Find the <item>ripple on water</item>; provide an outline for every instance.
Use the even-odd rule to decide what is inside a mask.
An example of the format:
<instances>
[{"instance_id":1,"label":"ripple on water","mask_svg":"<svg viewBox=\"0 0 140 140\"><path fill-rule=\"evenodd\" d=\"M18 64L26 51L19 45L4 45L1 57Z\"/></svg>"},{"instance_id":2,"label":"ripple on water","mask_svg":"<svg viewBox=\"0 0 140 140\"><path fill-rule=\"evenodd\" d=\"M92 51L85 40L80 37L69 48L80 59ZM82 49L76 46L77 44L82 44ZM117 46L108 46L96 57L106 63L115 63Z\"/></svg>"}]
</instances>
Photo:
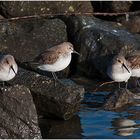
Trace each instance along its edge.
<instances>
[{"instance_id":1,"label":"ripple on water","mask_svg":"<svg viewBox=\"0 0 140 140\"><path fill-rule=\"evenodd\" d=\"M138 106L135 106L128 108L129 109L121 112L104 111L99 107L97 107L97 100L100 104L103 100L104 102L104 96L108 94L108 92L102 93L102 92L94 94L88 93L85 96L85 100L84 100L78 115L79 115L81 124L82 134L83 138L90 138L94 139L98 138L102 139L102 138L106 139L113 138L118 139L139 138L139 136L140 128L139 130L140 125L140 121L138 116L140 116L140 112L138 108Z\"/></svg>"}]
</instances>

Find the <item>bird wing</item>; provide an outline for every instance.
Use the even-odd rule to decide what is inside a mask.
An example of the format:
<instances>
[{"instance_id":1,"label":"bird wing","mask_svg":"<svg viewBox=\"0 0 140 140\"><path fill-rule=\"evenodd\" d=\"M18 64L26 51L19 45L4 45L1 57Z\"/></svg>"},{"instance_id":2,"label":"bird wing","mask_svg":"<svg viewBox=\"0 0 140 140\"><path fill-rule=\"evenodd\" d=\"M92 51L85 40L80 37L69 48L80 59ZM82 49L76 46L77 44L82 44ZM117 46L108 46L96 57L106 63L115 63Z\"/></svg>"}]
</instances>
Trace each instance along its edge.
<instances>
[{"instance_id":1,"label":"bird wing","mask_svg":"<svg viewBox=\"0 0 140 140\"><path fill-rule=\"evenodd\" d=\"M38 56L39 57L36 57L34 62L37 62L39 64L52 64L56 62L60 55L60 53L59 52L55 52L52 50L48 50L46 51Z\"/></svg>"},{"instance_id":2,"label":"bird wing","mask_svg":"<svg viewBox=\"0 0 140 140\"><path fill-rule=\"evenodd\" d=\"M140 68L140 55L131 55L133 56L129 56L128 55L127 60L130 64L130 66L133 70L134 69Z\"/></svg>"}]
</instances>

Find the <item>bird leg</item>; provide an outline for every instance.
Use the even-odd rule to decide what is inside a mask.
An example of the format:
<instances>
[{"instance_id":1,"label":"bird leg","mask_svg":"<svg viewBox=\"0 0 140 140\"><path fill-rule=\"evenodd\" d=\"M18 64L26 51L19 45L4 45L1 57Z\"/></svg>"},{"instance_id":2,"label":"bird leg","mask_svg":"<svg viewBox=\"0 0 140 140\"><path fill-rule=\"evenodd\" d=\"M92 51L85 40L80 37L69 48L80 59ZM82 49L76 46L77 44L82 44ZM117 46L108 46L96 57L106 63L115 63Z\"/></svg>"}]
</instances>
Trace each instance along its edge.
<instances>
[{"instance_id":1,"label":"bird leg","mask_svg":"<svg viewBox=\"0 0 140 140\"><path fill-rule=\"evenodd\" d=\"M54 85L56 88L56 81L58 81L61 85L65 86L65 84L57 78L56 74L53 72L52 73L53 77L55 81Z\"/></svg>"},{"instance_id":2,"label":"bird leg","mask_svg":"<svg viewBox=\"0 0 140 140\"><path fill-rule=\"evenodd\" d=\"M137 80L137 85L140 87L139 79L135 79Z\"/></svg>"},{"instance_id":3,"label":"bird leg","mask_svg":"<svg viewBox=\"0 0 140 140\"><path fill-rule=\"evenodd\" d=\"M119 88L120 89L121 88L120 83L121 82L118 82Z\"/></svg>"},{"instance_id":4,"label":"bird leg","mask_svg":"<svg viewBox=\"0 0 140 140\"><path fill-rule=\"evenodd\" d=\"M58 79L55 73L53 72L52 71L52 75L55 81L54 85L56 88L56 82Z\"/></svg>"},{"instance_id":5,"label":"bird leg","mask_svg":"<svg viewBox=\"0 0 140 140\"><path fill-rule=\"evenodd\" d=\"M127 89L128 82L126 82L125 89Z\"/></svg>"},{"instance_id":6,"label":"bird leg","mask_svg":"<svg viewBox=\"0 0 140 140\"><path fill-rule=\"evenodd\" d=\"M4 87L5 86L5 82L3 81L0 82L1 87Z\"/></svg>"}]
</instances>

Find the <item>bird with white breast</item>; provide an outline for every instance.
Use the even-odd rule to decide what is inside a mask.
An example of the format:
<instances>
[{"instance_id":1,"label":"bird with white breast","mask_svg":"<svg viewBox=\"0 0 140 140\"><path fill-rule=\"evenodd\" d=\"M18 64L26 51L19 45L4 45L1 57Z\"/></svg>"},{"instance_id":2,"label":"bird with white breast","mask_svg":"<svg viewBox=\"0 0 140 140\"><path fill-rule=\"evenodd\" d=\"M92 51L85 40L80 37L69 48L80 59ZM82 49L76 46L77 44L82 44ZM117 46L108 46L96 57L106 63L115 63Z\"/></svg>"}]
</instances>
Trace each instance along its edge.
<instances>
[{"instance_id":1,"label":"bird with white breast","mask_svg":"<svg viewBox=\"0 0 140 140\"><path fill-rule=\"evenodd\" d=\"M118 54L118 55L115 56L109 65L107 69L107 73L110 78L116 82L117 82L119 83L119 87L120 89L120 82L126 82L126 87L127 89L127 84L129 77L130 79L131 73L131 67L130 69L129 64L123 55Z\"/></svg>"},{"instance_id":2,"label":"bird with white breast","mask_svg":"<svg viewBox=\"0 0 140 140\"><path fill-rule=\"evenodd\" d=\"M0 81L5 82L3 81L8 81L14 78L17 73L18 69L18 67L14 58L12 55L0 55Z\"/></svg>"},{"instance_id":3,"label":"bird with white breast","mask_svg":"<svg viewBox=\"0 0 140 140\"><path fill-rule=\"evenodd\" d=\"M70 64L72 57L72 53L75 53L79 55L79 53L75 51L73 45L69 42L64 42L60 44L52 47L46 50L34 59L33 63L36 64L38 69L45 71L51 72L56 82L57 78L56 74L55 76L55 72L56 72L60 71L64 69Z\"/></svg>"}]
</instances>

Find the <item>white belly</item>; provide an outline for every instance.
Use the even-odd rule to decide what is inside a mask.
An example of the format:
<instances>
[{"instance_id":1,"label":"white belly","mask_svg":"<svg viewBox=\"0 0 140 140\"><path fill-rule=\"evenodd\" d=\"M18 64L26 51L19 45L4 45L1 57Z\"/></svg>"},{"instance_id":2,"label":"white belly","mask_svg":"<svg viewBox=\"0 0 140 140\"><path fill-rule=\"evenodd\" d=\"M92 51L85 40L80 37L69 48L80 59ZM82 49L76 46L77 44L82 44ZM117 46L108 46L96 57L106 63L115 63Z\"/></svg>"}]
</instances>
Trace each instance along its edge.
<instances>
[{"instance_id":1,"label":"white belly","mask_svg":"<svg viewBox=\"0 0 140 140\"><path fill-rule=\"evenodd\" d=\"M12 69L7 68L5 69L1 69L0 72L0 81L8 81L14 78L15 76L15 74ZM17 69L17 65L13 66L14 69L17 74L18 67Z\"/></svg>"},{"instance_id":2,"label":"white belly","mask_svg":"<svg viewBox=\"0 0 140 140\"><path fill-rule=\"evenodd\" d=\"M38 66L38 68L45 71L54 72L60 71L64 69L70 64L71 60L71 55L71 54L67 56L69 57L62 57L57 60L54 64L46 64Z\"/></svg>"},{"instance_id":3,"label":"white belly","mask_svg":"<svg viewBox=\"0 0 140 140\"><path fill-rule=\"evenodd\" d=\"M132 75L130 76L135 77L140 77L140 69L132 69Z\"/></svg>"},{"instance_id":4,"label":"white belly","mask_svg":"<svg viewBox=\"0 0 140 140\"><path fill-rule=\"evenodd\" d=\"M123 82L123 81L127 82L130 77L132 73L130 69L129 68L130 74L128 71L124 70L120 71L122 70L117 70L119 71L115 70L117 71L111 69L110 67L107 71L108 76L113 80L117 82Z\"/></svg>"},{"instance_id":5,"label":"white belly","mask_svg":"<svg viewBox=\"0 0 140 140\"><path fill-rule=\"evenodd\" d=\"M111 79L117 82L123 82L123 81L127 82L131 75L130 73L121 73L123 74L115 73L117 74L113 74L109 75Z\"/></svg>"}]
</instances>

